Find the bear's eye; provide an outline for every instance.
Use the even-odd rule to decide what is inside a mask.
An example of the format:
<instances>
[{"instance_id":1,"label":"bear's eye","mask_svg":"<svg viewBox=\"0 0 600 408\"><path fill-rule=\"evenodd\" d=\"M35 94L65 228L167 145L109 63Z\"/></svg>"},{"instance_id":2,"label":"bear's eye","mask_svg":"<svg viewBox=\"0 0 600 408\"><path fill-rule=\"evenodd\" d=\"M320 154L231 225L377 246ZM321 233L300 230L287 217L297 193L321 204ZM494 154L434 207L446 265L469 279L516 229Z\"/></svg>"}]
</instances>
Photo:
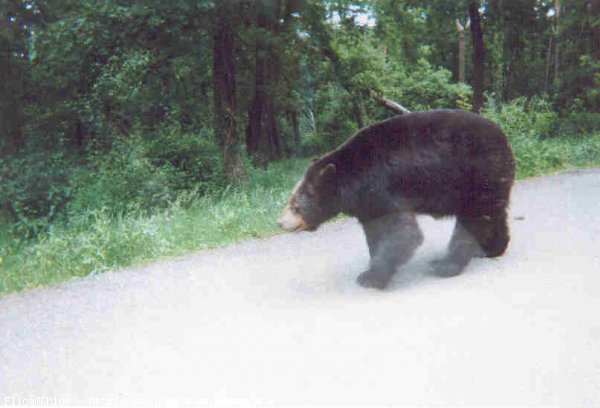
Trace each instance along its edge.
<instances>
[{"instance_id":1,"label":"bear's eye","mask_svg":"<svg viewBox=\"0 0 600 408\"><path fill-rule=\"evenodd\" d=\"M290 203L290 209L295 213L299 213L300 211L300 207L296 201L295 199L294 201Z\"/></svg>"},{"instance_id":2,"label":"bear's eye","mask_svg":"<svg viewBox=\"0 0 600 408\"><path fill-rule=\"evenodd\" d=\"M291 207L296 213L301 214L306 208L310 207L311 203L313 200L309 194L305 191L300 194L297 195L291 204Z\"/></svg>"}]
</instances>

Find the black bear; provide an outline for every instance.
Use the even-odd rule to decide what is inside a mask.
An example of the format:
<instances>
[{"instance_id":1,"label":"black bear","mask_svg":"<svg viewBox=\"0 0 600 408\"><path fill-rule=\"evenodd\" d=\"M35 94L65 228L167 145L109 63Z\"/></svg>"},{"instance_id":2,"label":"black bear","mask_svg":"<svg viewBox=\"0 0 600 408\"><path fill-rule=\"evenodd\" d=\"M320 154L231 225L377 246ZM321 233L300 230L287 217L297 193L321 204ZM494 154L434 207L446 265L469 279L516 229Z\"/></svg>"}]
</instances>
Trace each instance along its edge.
<instances>
[{"instance_id":1,"label":"black bear","mask_svg":"<svg viewBox=\"0 0 600 408\"><path fill-rule=\"evenodd\" d=\"M461 110L449 110L443 109L418 112L397 116L361 129L340 147L319 159L315 159L291 193L289 200L278 220L280 226L287 231L311 231L340 212L357 218L363 227L371 258L368 270L358 277L358 283L366 287L385 288L397 267L409 260L424 239L415 218L415 214L428 214L434 217L456 216L456 225L445 257L433 263L434 271L441 276L453 276L459 274L474 256L496 257L503 254L509 242L507 219L507 207L515 173L514 158L506 136L495 123L476 114Z\"/></svg>"}]
</instances>

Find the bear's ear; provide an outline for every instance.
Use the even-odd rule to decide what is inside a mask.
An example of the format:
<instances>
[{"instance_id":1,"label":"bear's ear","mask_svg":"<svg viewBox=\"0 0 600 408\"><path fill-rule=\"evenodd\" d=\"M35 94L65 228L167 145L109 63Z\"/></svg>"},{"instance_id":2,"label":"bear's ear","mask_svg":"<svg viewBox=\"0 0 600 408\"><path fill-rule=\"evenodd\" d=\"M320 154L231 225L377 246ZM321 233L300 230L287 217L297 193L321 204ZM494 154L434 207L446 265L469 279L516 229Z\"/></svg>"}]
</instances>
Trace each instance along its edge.
<instances>
[{"instance_id":1,"label":"bear's ear","mask_svg":"<svg viewBox=\"0 0 600 408\"><path fill-rule=\"evenodd\" d=\"M336 166L331 163L327 165L319 172L320 179L324 180L332 178L335 175L336 171Z\"/></svg>"}]
</instances>

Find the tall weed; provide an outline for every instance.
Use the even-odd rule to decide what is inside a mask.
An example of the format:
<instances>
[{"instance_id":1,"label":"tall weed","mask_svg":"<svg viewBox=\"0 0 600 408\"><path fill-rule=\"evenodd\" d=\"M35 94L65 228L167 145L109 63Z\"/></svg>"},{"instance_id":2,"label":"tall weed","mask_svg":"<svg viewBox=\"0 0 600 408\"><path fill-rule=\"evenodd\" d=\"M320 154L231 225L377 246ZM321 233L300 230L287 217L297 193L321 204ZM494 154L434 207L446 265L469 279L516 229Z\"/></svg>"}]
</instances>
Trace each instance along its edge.
<instances>
[{"instance_id":1,"label":"tall weed","mask_svg":"<svg viewBox=\"0 0 600 408\"><path fill-rule=\"evenodd\" d=\"M551 109L550 103L538 97L528 100L521 98L514 100L507 104L497 105L490 100L482 114L500 125L509 138L517 163L517 177L522 178L564 169L595 164L600 162L599 152L596 148L600 138L600 132L585 135L581 134L556 135L554 129L561 120L556 112Z\"/></svg>"},{"instance_id":2,"label":"tall weed","mask_svg":"<svg viewBox=\"0 0 600 408\"><path fill-rule=\"evenodd\" d=\"M158 153L148 154L149 144L133 140L121 146L127 151L117 153L92 171L74 176L83 188L74 192L69 217L54 220L34 238L18 237L10 233L6 220L0 220L0 294L67 279L72 276L82 276L171 256L177 256L195 250L229 244L241 239L264 236L279 231L274 221L278 212L284 205L289 191L308 163L308 159L281 161L264 170L248 167L248 183L234 188L211 189L201 182L193 188L179 190L171 183L175 164L153 162L147 157L157 157ZM562 169L600 164L600 132L574 137L560 136L548 137L548 132L557 116L545 101L520 99L505 105L488 104L484 114L499 124L508 135L516 157L518 179ZM164 145L166 150L179 151L182 160L195 160L182 146L195 141L189 141Z\"/></svg>"},{"instance_id":3,"label":"tall weed","mask_svg":"<svg viewBox=\"0 0 600 408\"><path fill-rule=\"evenodd\" d=\"M64 280L73 276L82 276L137 264L164 257L175 256L195 250L229 244L244 238L264 236L278 231L275 221L276 215L285 203L289 190L306 166L308 160L287 160L272 164L267 170L249 169L248 173L249 181L247 185L199 196L193 193L181 193L164 208L146 211L115 212L112 208L84 209L78 214L65 221L55 223L35 239L24 242L0 234L0 289L2 293Z\"/></svg>"}]
</instances>

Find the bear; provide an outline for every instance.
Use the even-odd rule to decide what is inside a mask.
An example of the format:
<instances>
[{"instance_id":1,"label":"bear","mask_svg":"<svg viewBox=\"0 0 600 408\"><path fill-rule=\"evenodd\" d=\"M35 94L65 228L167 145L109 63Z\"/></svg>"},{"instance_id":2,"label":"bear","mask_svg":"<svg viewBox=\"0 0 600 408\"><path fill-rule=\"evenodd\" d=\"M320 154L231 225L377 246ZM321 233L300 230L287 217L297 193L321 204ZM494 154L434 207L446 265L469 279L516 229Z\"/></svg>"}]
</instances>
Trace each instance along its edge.
<instances>
[{"instance_id":1,"label":"bear","mask_svg":"<svg viewBox=\"0 0 600 408\"><path fill-rule=\"evenodd\" d=\"M477 114L458 109L439 109L402 114L362 128L343 144L323 157L314 159L293 189L278 219L279 226L288 232L314 231L324 222L340 213L357 218L363 229L370 256L369 268L358 276L357 282L363 287L384 289L398 268L409 260L425 239L416 221L417 214L427 214L436 218L454 216L457 220L444 258L432 262L433 272L439 276L448 277L460 274L473 257L498 257L505 252L510 239L507 218L507 209L515 174L515 161L507 137L496 123Z\"/></svg>"}]
</instances>

